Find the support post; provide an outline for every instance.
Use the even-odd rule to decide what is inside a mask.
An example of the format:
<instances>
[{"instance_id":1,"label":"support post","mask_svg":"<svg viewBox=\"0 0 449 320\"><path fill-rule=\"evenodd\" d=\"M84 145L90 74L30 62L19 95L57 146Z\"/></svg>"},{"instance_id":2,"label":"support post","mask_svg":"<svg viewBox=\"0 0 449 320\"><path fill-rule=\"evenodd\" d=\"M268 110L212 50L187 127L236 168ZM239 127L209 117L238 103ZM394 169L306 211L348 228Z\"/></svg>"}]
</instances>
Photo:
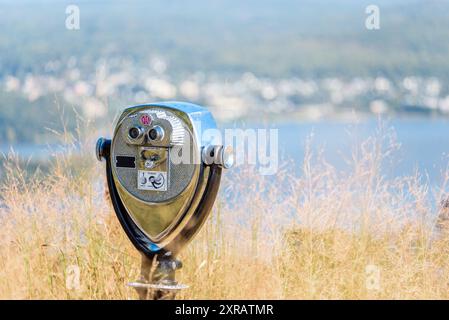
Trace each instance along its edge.
<instances>
[{"instance_id":1,"label":"support post","mask_svg":"<svg viewBox=\"0 0 449 320\"><path fill-rule=\"evenodd\" d=\"M178 284L175 279L175 272L182 267L182 263L171 255L171 253L166 253L163 255L155 255L152 259L143 254L142 253L141 268L141 272L139 280L128 285L134 287L138 294L140 300L173 300L178 290L188 288L184 285Z\"/></svg>"}]
</instances>

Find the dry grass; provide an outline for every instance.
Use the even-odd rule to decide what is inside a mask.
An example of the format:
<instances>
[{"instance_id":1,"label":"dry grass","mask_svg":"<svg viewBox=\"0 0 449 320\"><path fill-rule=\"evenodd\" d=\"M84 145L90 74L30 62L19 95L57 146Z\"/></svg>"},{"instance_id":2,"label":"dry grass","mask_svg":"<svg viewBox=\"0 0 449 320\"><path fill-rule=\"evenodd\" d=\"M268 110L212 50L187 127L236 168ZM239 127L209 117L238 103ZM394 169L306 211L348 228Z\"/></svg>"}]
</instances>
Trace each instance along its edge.
<instances>
[{"instance_id":1,"label":"dry grass","mask_svg":"<svg viewBox=\"0 0 449 320\"><path fill-rule=\"evenodd\" d=\"M197 237L181 254L184 267L178 274L178 280L191 286L177 296L183 299L366 299L370 298L391 299L445 299L449 298L449 234L443 227L437 234L433 228L436 212L435 206L446 190L445 183L435 194L418 174L408 177L388 179L382 175L383 164L393 157L397 146L389 133L382 133L356 147L347 159L351 169L340 173L318 154L308 151L302 164L301 174L297 177L289 173L287 163L280 170L279 178L257 176L252 168L244 168L228 173L222 187L222 194L209 221ZM135 299L137 294L124 284L138 278L140 257L121 230L111 207L104 196L103 167L81 152L72 152L55 157L49 173L28 174L12 154L3 168L6 177L1 187L3 205L0 209L0 299ZM69 289L65 283L73 265L80 269L80 289ZM92 146L81 146L81 150L92 150ZM275 184L284 184L282 192Z\"/></svg>"}]
</instances>

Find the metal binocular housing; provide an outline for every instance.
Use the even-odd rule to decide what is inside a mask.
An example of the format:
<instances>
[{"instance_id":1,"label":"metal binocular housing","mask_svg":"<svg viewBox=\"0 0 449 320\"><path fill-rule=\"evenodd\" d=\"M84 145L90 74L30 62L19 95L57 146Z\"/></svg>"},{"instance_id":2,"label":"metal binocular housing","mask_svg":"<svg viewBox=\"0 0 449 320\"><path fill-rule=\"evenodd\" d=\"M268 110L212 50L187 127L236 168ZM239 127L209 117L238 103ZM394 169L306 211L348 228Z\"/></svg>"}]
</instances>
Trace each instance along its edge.
<instances>
[{"instance_id":1,"label":"metal binocular housing","mask_svg":"<svg viewBox=\"0 0 449 320\"><path fill-rule=\"evenodd\" d=\"M211 114L207 109L190 103L174 102L163 102L151 104L139 105L126 108L118 118L115 127L112 140L101 138L97 141L96 154L99 160L105 159L107 180L111 200L117 216L125 232L135 247L149 258L167 253L175 255L188 243L201 227L210 213L217 195L223 168L231 167L233 161L232 150L203 139L201 132L210 129L216 129L216 124Z\"/></svg>"}]
</instances>

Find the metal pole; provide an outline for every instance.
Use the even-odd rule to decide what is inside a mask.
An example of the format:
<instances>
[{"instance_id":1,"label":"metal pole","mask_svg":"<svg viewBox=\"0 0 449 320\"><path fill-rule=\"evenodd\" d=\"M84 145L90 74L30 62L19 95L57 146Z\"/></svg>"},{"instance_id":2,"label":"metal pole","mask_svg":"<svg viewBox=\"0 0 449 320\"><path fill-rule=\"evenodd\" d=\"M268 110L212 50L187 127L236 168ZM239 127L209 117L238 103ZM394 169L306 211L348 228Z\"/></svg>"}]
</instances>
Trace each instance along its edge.
<instances>
[{"instance_id":1,"label":"metal pole","mask_svg":"<svg viewBox=\"0 0 449 320\"><path fill-rule=\"evenodd\" d=\"M149 283L150 275L153 263L153 259L149 259L145 254L141 254L141 270L140 277L138 281L138 282L143 284L148 283ZM137 292L139 296L139 300L148 300L148 288L144 287L134 287Z\"/></svg>"}]
</instances>

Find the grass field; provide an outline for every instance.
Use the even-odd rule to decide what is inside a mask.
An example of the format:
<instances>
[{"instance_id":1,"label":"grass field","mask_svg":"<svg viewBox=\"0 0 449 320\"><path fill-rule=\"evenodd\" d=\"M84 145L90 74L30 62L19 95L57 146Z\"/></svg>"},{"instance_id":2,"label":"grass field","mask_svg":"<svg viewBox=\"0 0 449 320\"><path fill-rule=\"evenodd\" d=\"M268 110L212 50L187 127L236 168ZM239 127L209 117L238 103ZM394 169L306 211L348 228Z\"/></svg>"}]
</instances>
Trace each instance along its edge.
<instances>
[{"instance_id":1,"label":"grass field","mask_svg":"<svg viewBox=\"0 0 449 320\"><path fill-rule=\"evenodd\" d=\"M275 184L272 177L260 177L251 167L237 168L227 172L221 188L221 195L207 224L180 256L185 266L176 274L179 281L191 287L177 295L179 299L412 299L449 299L449 233L442 222L435 228L438 205L446 189L446 182L438 189L429 188L425 178L416 173L408 177L386 178L382 173L383 165L396 155L397 144L388 130L357 146L346 156L352 170L340 173L318 153L307 152L305 158L298 162L302 172L297 176L292 175L288 162L281 167ZM127 239L119 224L104 192L104 165L94 161L91 144L81 144L81 152L71 152L53 157L49 171L28 173L25 166L11 153L3 166L5 178L1 185L0 228L0 299L134 299L138 297L126 283L137 279L140 271L140 256ZM448 173L442 173L443 180L447 181ZM276 183L285 185L281 192Z\"/></svg>"}]
</instances>

